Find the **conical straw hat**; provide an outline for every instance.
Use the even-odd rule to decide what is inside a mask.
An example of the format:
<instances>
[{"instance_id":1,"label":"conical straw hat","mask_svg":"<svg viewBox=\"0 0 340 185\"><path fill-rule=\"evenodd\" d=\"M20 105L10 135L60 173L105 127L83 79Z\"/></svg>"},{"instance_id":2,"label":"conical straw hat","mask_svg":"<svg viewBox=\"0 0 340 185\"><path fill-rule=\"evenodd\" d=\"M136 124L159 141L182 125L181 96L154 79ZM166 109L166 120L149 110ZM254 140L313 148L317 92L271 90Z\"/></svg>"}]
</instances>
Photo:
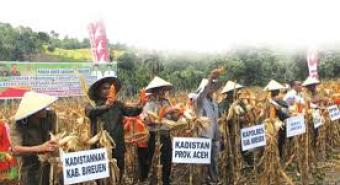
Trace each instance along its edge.
<instances>
[{"instance_id":1,"label":"conical straw hat","mask_svg":"<svg viewBox=\"0 0 340 185\"><path fill-rule=\"evenodd\" d=\"M302 86L307 86L317 84L321 83L320 82L317 78L313 77L310 77L310 76L303 82Z\"/></svg>"},{"instance_id":2,"label":"conical straw hat","mask_svg":"<svg viewBox=\"0 0 340 185\"><path fill-rule=\"evenodd\" d=\"M160 88L161 87L170 89L173 88L173 85L170 83L157 76L155 76L153 80L149 83L147 87L145 88L146 92L150 92L154 89L156 88Z\"/></svg>"},{"instance_id":3,"label":"conical straw hat","mask_svg":"<svg viewBox=\"0 0 340 185\"><path fill-rule=\"evenodd\" d=\"M45 94L38 93L31 91L25 93L22 99L18 109L14 117L15 121L17 121L27 117L47 107L51 104L57 100L57 97L50 96Z\"/></svg>"},{"instance_id":4,"label":"conical straw hat","mask_svg":"<svg viewBox=\"0 0 340 185\"><path fill-rule=\"evenodd\" d=\"M107 75L109 76L105 76L98 79L89 87L88 91L88 95L91 100L96 100L98 98L95 92L100 90L98 89L100 85L107 82L111 84L112 83L114 83L116 90L117 93L119 91L121 87L121 83L119 79L115 76Z\"/></svg>"},{"instance_id":5,"label":"conical straw hat","mask_svg":"<svg viewBox=\"0 0 340 185\"><path fill-rule=\"evenodd\" d=\"M221 94L226 93L233 90L235 89L233 88L237 89L245 87L237 83L230 81L228 81L222 90Z\"/></svg>"},{"instance_id":6,"label":"conical straw hat","mask_svg":"<svg viewBox=\"0 0 340 185\"><path fill-rule=\"evenodd\" d=\"M285 89L285 87L276 81L275 80L271 80L268 84L264 89L264 90L268 91L272 91L276 90Z\"/></svg>"}]
</instances>

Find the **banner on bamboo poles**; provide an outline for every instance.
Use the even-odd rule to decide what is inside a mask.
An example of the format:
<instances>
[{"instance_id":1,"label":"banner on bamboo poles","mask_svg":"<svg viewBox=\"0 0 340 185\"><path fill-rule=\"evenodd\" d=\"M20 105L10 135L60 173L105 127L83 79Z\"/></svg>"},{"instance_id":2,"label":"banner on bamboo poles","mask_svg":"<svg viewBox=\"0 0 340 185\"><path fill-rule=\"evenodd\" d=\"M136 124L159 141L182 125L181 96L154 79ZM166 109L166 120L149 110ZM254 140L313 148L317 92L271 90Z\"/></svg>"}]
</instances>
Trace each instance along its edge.
<instances>
[{"instance_id":1,"label":"banner on bamboo poles","mask_svg":"<svg viewBox=\"0 0 340 185\"><path fill-rule=\"evenodd\" d=\"M260 124L262 125L258 125L246 128L241 129L241 135L242 151L250 150L259 147L264 146L266 145L265 130L264 124Z\"/></svg>"},{"instance_id":2,"label":"banner on bamboo poles","mask_svg":"<svg viewBox=\"0 0 340 185\"><path fill-rule=\"evenodd\" d=\"M211 139L199 138L179 137L175 137L174 136L172 145L173 145L172 155L172 159L173 163L178 163L197 164L210 164L212 143Z\"/></svg>"},{"instance_id":3,"label":"banner on bamboo poles","mask_svg":"<svg viewBox=\"0 0 340 185\"><path fill-rule=\"evenodd\" d=\"M314 122L314 128L316 128L320 127L323 123L321 118L320 113L318 109L314 110L312 112L313 124Z\"/></svg>"},{"instance_id":4,"label":"banner on bamboo poles","mask_svg":"<svg viewBox=\"0 0 340 185\"><path fill-rule=\"evenodd\" d=\"M340 112L337 106L338 105L331 105L333 106L329 106L328 109L329 115L331 120L334 121L340 118Z\"/></svg>"},{"instance_id":5,"label":"banner on bamboo poles","mask_svg":"<svg viewBox=\"0 0 340 185\"><path fill-rule=\"evenodd\" d=\"M65 184L72 184L84 182L99 179L105 178L109 177L109 168L108 157L107 152L105 148L99 148L101 149L96 149L84 151L67 153L64 153L61 155L63 164L63 175Z\"/></svg>"},{"instance_id":6,"label":"banner on bamboo poles","mask_svg":"<svg viewBox=\"0 0 340 185\"><path fill-rule=\"evenodd\" d=\"M291 117L286 120L287 132L287 138L298 135L302 134L306 132L306 129L304 121L304 117L303 115L299 115L297 116Z\"/></svg>"}]
</instances>

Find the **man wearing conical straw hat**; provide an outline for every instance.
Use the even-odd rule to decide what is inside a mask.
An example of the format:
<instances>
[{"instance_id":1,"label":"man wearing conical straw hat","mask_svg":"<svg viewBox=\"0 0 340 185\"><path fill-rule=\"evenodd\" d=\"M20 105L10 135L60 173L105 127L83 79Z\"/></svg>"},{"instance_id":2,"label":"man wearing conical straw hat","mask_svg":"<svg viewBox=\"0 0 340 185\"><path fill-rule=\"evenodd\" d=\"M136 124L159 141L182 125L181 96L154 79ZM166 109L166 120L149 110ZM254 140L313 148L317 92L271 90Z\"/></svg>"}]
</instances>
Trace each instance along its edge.
<instances>
[{"instance_id":1,"label":"man wearing conical straw hat","mask_svg":"<svg viewBox=\"0 0 340 185\"><path fill-rule=\"evenodd\" d=\"M217 103L213 99L213 94L220 88L222 84L218 79L222 73L224 69L216 69L212 71L207 79L202 79L201 83L195 93L197 95L193 99L194 105L197 111L197 115L201 116L208 117L210 122L209 126L201 134L202 138L203 137L212 139L211 162L208 166L208 175L205 179L206 183L213 184L218 184L218 156L220 148L220 134L218 124L218 107Z\"/></svg>"},{"instance_id":2,"label":"man wearing conical straw hat","mask_svg":"<svg viewBox=\"0 0 340 185\"><path fill-rule=\"evenodd\" d=\"M145 104L144 109L143 117L148 127L150 132L150 136L149 140L148 145L149 156L148 156L149 168L145 170L149 171L152 166L151 162L153 161L155 149L156 139L156 134L159 130L160 133L161 151L162 177L162 181L164 185L170 185L171 163L171 147L170 128L164 124L158 125L158 120L152 118L148 116L148 112L159 113L161 109L166 109L171 107L170 101L166 98L166 93L174 87L170 82L168 82L157 76L154 77L154 78L148 85L145 89L147 93L150 93L148 102ZM172 116L172 112L168 112L164 115L166 119L175 120ZM151 178L156 178L155 176Z\"/></svg>"},{"instance_id":3,"label":"man wearing conical straw hat","mask_svg":"<svg viewBox=\"0 0 340 185\"><path fill-rule=\"evenodd\" d=\"M302 86L306 88L310 104L311 108L317 108L319 103L319 96L317 92L317 86L320 82L319 80L313 77L309 77L303 82Z\"/></svg>"},{"instance_id":4,"label":"man wearing conical straw hat","mask_svg":"<svg viewBox=\"0 0 340 185\"><path fill-rule=\"evenodd\" d=\"M320 82L317 78L309 76L303 83L302 86L306 88L306 93L304 93L304 97L306 102L309 103L308 108L310 108L310 109L315 116L319 116L320 119L319 107L320 103L320 98L317 92L317 86ZM314 128L313 126L313 137L312 144L314 148L316 148L317 140L319 133L319 128ZM308 120L308 122L312 123L314 121ZM311 119L314 116L310 116ZM307 114L309 113L308 111Z\"/></svg>"},{"instance_id":5,"label":"man wearing conical straw hat","mask_svg":"<svg viewBox=\"0 0 340 185\"><path fill-rule=\"evenodd\" d=\"M221 117L224 112L224 111L228 111L231 104L233 103L234 99L234 93L236 93L237 94L240 89L244 88L245 87L237 83L232 81L228 81L224 87L223 88L221 92L222 95L224 95L223 99L219 104L218 106L219 110L219 117Z\"/></svg>"},{"instance_id":6,"label":"man wearing conical straw hat","mask_svg":"<svg viewBox=\"0 0 340 185\"><path fill-rule=\"evenodd\" d=\"M99 130L101 128L107 131L110 135L116 144L116 148L112 152L112 157L117 158L117 165L120 171L120 175L119 180L121 182L124 169L124 160L125 146L124 135L123 120L124 116L138 116L142 111L142 104L139 104L134 107L129 106L123 103L117 99L117 94L121 88L121 83L116 76L104 76L104 77L97 79L90 87L88 91L89 98L95 102L94 106L88 104L85 108L85 112L86 116L90 118L91 122L91 135L95 136Z\"/></svg>"},{"instance_id":7,"label":"man wearing conical straw hat","mask_svg":"<svg viewBox=\"0 0 340 185\"><path fill-rule=\"evenodd\" d=\"M275 109L278 117L280 121L283 121L289 117L288 114L288 104L283 100L279 98L280 91L284 90L286 86L281 85L281 84L274 80L271 80L264 89L266 91L270 92L271 94L270 102ZM278 134L278 142L279 154L282 161L284 158L283 156L284 152L284 148L286 136L286 126L284 125L277 125L278 129L279 129Z\"/></svg>"},{"instance_id":8,"label":"man wearing conical straw hat","mask_svg":"<svg viewBox=\"0 0 340 185\"><path fill-rule=\"evenodd\" d=\"M21 175L22 184L29 185L48 185L49 181L49 166L39 161L37 154L51 152L55 151L57 148L55 141L50 140L49 133L54 131L56 120L55 112L46 108L58 99L56 97L34 92L26 92L23 97L14 118L16 122L11 124L11 130L12 149L13 153L21 157L22 162Z\"/></svg>"},{"instance_id":9,"label":"man wearing conical straw hat","mask_svg":"<svg viewBox=\"0 0 340 185\"><path fill-rule=\"evenodd\" d=\"M234 99L238 98L237 94L238 95L243 86L237 83L232 81L228 81L221 91L222 96L223 94L223 98L222 100L218 105L219 114L219 118L225 122L226 123L222 124L224 132L222 136L224 141L223 146L228 146L224 147L224 157L229 160L223 162L227 164L223 166L224 170L229 171L228 175L224 174L223 178L227 178L223 181L230 184L234 184L233 179L235 171L231 169L232 164L235 162L231 157L227 158L227 156L233 154L231 153L235 153L235 150L229 150L227 147L228 147L229 141L231 146L235 146L235 140L234 127L237 123L233 124L232 120L228 120L228 114L230 109L234 102ZM226 113L227 114L227 118L223 117Z\"/></svg>"},{"instance_id":10,"label":"man wearing conical straw hat","mask_svg":"<svg viewBox=\"0 0 340 185\"><path fill-rule=\"evenodd\" d=\"M229 139L232 146L236 146L238 134L242 128L252 126L250 125L256 124L256 118L255 113L253 108L250 104L251 98L249 92L245 90L241 90L245 87L235 82L228 81L221 92L225 97L219 104L219 116L222 117L224 113L227 113L225 118L227 122L228 129L230 133L227 139ZM245 166L250 166L253 162L253 152L241 151L242 158L245 163ZM233 150L234 155L240 152L237 150L241 150L241 145L239 144L238 148ZM235 117L239 118L237 122L235 122ZM232 179L229 180L232 181Z\"/></svg>"}]
</instances>

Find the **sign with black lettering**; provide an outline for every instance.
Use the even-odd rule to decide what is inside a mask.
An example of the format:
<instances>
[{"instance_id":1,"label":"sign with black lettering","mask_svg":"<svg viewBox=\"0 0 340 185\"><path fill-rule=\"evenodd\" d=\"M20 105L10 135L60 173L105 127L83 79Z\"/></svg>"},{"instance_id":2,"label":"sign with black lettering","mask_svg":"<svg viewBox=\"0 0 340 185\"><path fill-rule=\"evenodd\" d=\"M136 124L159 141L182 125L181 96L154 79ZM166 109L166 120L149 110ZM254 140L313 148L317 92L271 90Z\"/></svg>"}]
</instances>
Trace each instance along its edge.
<instances>
[{"instance_id":1,"label":"sign with black lettering","mask_svg":"<svg viewBox=\"0 0 340 185\"><path fill-rule=\"evenodd\" d=\"M287 138L298 135L302 134L306 132L306 129L304 121L304 117L303 115L299 115L297 116L291 117L286 120L287 128Z\"/></svg>"},{"instance_id":2,"label":"sign with black lettering","mask_svg":"<svg viewBox=\"0 0 340 185\"><path fill-rule=\"evenodd\" d=\"M264 124L260 124L262 125L258 125L246 128L241 129L241 137L242 151L244 151L259 147L267 145L266 144L265 129Z\"/></svg>"},{"instance_id":3,"label":"sign with black lettering","mask_svg":"<svg viewBox=\"0 0 340 185\"><path fill-rule=\"evenodd\" d=\"M211 154L211 143L212 145L211 139L200 138L178 137L174 137L173 140L172 147L173 145L172 156L172 162L175 163L200 164L210 164Z\"/></svg>"},{"instance_id":4,"label":"sign with black lettering","mask_svg":"<svg viewBox=\"0 0 340 185\"><path fill-rule=\"evenodd\" d=\"M333 106L329 106L328 109L329 115L331 120L334 121L340 118L340 112L337 106L338 105L331 105Z\"/></svg>"},{"instance_id":5,"label":"sign with black lettering","mask_svg":"<svg viewBox=\"0 0 340 185\"><path fill-rule=\"evenodd\" d=\"M63 164L63 175L65 184L72 184L89 181L97 179L100 179L109 177L109 168L108 161L107 152L105 148L101 148L99 149L90 150L84 151L67 153L63 153L63 155L61 155Z\"/></svg>"},{"instance_id":6,"label":"sign with black lettering","mask_svg":"<svg viewBox=\"0 0 340 185\"><path fill-rule=\"evenodd\" d=\"M318 128L319 127L323 124L320 114L319 109L315 109L317 110L312 110L312 115L314 126L314 128Z\"/></svg>"}]
</instances>

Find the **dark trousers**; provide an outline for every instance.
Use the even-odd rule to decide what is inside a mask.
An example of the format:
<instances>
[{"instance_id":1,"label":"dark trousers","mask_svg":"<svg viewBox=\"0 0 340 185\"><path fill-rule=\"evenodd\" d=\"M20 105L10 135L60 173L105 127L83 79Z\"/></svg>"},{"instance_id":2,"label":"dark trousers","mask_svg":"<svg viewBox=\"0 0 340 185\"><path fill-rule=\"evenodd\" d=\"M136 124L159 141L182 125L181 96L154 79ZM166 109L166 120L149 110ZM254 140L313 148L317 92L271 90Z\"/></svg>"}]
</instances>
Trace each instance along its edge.
<instances>
[{"instance_id":1,"label":"dark trousers","mask_svg":"<svg viewBox=\"0 0 340 185\"><path fill-rule=\"evenodd\" d=\"M138 147L137 149L139 165L139 177L140 181L145 181L148 177L148 175L150 167L150 159L148 157L148 148L142 148Z\"/></svg>"},{"instance_id":2,"label":"dark trousers","mask_svg":"<svg viewBox=\"0 0 340 185\"><path fill-rule=\"evenodd\" d=\"M317 140L319 136L319 128L313 128L313 136L312 145L315 149L317 146Z\"/></svg>"},{"instance_id":3,"label":"dark trousers","mask_svg":"<svg viewBox=\"0 0 340 185\"><path fill-rule=\"evenodd\" d=\"M163 185L168 185L170 184L171 164L172 151L171 147L171 143L170 132L168 131L164 133L164 131L161 131L160 141L162 146L161 149L161 155L162 173L162 177ZM149 158L151 162L152 160L155 149L155 137L156 133L154 132L150 132L150 136L148 146L149 154Z\"/></svg>"},{"instance_id":4,"label":"dark trousers","mask_svg":"<svg viewBox=\"0 0 340 185\"><path fill-rule=\"evenodd\" d=\"M43 163L39 161L37 156L35 155L28 155L22 157L21 179L21 181L22 185L48 185L49 181L49 165L43 165Z\"/></svg>"},{"instance_id":5,"label":"dark trousers","mask_svg":"<svg viewBox=\"0 0 340 185\"><path fill-rule=\"evenodd\" d=\"M120 183L122 180L122 179L124 171L124 147L117 147L117 149L113 149L112 156L114 159L115 157L117 161L117 165L118 167L120 172L119 181Z\"/></svg>"},{"instance_id":6,"label":"dark trousers","mask_svg":"<svg viewBox=\"0 0 340 185\"><path fill-rule=\"evenodd\" d=\"M286 126L284 126L281 128L280 129L278 133L278 145L279 153L281 160L284 160L284 149L286 138Z\"/></svg>"}]
</instances>

